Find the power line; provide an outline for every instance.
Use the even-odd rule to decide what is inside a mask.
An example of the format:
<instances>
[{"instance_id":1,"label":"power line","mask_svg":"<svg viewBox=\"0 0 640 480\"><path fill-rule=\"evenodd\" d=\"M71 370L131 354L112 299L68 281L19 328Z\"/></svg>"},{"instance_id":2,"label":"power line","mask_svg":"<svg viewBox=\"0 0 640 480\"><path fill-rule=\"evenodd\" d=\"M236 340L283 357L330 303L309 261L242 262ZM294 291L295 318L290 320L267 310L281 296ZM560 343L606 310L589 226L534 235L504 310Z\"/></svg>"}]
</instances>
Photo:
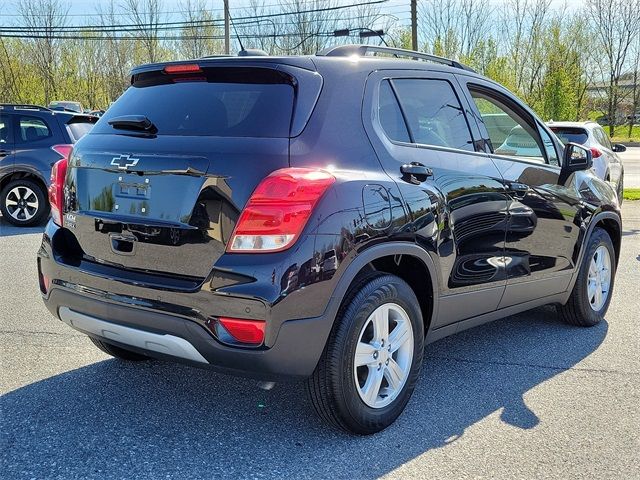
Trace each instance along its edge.
<instances>
[{"instance_id":1,"label":"power line","mask_svg":"<svg viewBox=\"0 0 640 480\"><path fill-rule=\"evenodd\" d=\"M14 34L23 33L28 37L35 33L44 32L45 34L54 33L62 34L71 33L121 33L147 31L151 30L156 31L200 29L212 27L222 27L221 20L213 20L208 23L195 23L186 21L179 25L172 25L164 26L160 23L151 25L137 25L134 27L114 25L106 25L103 27L95 29L84 29L60 27L54 31L50 28L38 27L20 27L0 28L0 36L7 36L12 33ZM367 16L360 15L356 16L340 17L334 21L341 22L353 20L358 20L363 21L367 20L375 22L385 18L396 19L395 15L384 13ZM234 19L234 24L239 27L247 27L263 25L268 20L256 15L255 17L242 17L252 19L239 22ZM295 21L279 21L271 24L276 27L290 25L298 25L318 22L314 19L303 19Z\"/></svg>"},{"instance_id":2,"label":"power line","mask_svg":"<svg viewBox=\"0 0 640 480\"><path fill-rule=\"evenodd\" d=\"M235 18L239 20L258 18L276 17L290 15L299 15L309 13L314 13L332 11L385 3L390 0L373 0L359 3L320 8L287 12L280 12L240 17ZM67 28L83 30L98 28L104 27L101 25L71 25L63 27L48 26L52 29ZM36 17L43 16L48 18L55 17L61 17L72 16L63 14L55 15L46 15L28 15L31 17ZM213 21L223 21L222 17L214 20L193 20L192 23L205 23ZM31 27L20 26L15 27L2 27L2 30L13 29L28 29ZM174 25L184 23L184 21L176 22L159 22L159 24L168 25ZM139 14L141 16L152 14L158 16L164 14L161 12L148 12ZM139 26L138 24L117 24L123 27L132 27ZM104 14L107 16L115 15L130 16L130 13L121 13L117 14ZM1 13L0 16L10 16L21 17L24 15L16 14L6 15ZM223 9L207 9L206 12L217 11L223 11ZM238 9L250 10L250 8L244 7L234 7ZM100 15L98 13L90 16ZM281 7L283 5L273 5ZM175 12L179 14L185 12Z\"/></svg>"}]
</instances>

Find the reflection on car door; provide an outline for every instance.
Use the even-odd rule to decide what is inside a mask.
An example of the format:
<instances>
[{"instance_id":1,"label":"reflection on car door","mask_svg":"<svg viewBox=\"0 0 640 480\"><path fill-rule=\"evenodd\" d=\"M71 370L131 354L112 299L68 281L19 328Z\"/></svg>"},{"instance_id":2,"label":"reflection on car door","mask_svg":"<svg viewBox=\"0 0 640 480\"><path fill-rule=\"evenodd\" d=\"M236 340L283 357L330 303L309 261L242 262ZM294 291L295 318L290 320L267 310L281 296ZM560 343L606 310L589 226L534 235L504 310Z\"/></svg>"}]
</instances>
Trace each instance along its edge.
<instances>
[{"instance_id":1,"label":"reflection on car door","mask_svg":"<svg viewBox=\"0 0 640 480\"><path fill-rule=\"evenodd\" d=\"M535 117L506 92L499 91L490 84L463 76L463 81L467 84L479 127L493 160L500 171L508 194L508 221L505 259L508 275L507 287L500 308L565 291L568 287L574 264L574 254L580 231L578 218L579 204L575 193L559 184L560 176L559 159L557 147L549 134ZM498 114L511 121L511 132L518 131L517 141L507 149L496 148L498 141L485 123L484 117L489 114L494 115Z\"/></svg>"},{"instance_id":2,"label":"reflection on car door","mask_svg":"<svg viewBox=\"0 0 640 480\"><path fill-rule=\"evenodd\" d=\"M504 186L498 170L487 154L476 152L472 134L478 139L477 126L467 123L465 112L469 107L452 76L429 71L428 77L417 78L415 73L388 72L373 73L367 84L375 90L372 98L379 99L378 107L371 110L374 116L370 123L374 131L370 137L386 171L397 183L413 220L411 229L417 233L418 241L428 246L437 257L440 267L440 305L436 329L473 316L493 311L497 308L506 286L506 276L502 263L507 214L507 199ZM428 168L428 175L411 175L401 171L402 166L412 164Z\"/></svg>"}]
</instances>

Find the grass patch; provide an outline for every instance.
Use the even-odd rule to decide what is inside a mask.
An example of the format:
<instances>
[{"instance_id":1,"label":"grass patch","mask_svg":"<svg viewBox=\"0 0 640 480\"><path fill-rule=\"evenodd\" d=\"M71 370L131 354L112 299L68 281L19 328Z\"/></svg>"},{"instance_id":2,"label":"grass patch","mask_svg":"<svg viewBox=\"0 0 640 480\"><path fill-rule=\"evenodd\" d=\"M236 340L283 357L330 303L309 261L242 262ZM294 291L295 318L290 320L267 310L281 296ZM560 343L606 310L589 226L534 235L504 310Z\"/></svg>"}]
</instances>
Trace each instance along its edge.
<instances>
[{"instance_id":1,"label":"grass patch","mask_svg":"<svg viewBox=\"0 0 640 480\"><path fill-rule=\"evenodd\" d=\"M635 125L632 127L631 136L629 136L629 130L627 125L622 126L617 126L615 130L615 135L611 139L612 143L631 142L640 142L640 125ZM603 126L603 128L607 134L609 133L608 126Z\"/></svg>"},{"instance_id":2,"label":"grass patch","mask_svg":"<svg viewBox=\"0 0 640 480\"><path fill-rule=\"evenodd\" d=\"M631 189L624 189L623 196L624 200L640 200L640 188L635 188Z\"/></svg>"}]
</instances>

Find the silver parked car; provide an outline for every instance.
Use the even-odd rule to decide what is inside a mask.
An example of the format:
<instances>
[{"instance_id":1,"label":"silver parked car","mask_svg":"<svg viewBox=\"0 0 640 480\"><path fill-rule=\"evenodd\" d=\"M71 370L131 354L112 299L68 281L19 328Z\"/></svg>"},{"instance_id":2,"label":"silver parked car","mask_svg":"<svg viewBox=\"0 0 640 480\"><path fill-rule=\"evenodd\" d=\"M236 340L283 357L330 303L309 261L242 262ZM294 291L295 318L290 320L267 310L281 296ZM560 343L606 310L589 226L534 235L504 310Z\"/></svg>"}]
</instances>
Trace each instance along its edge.
<instances>
[{"instance_id":1,"label":"silver parked car","mask_svg":"<svg viewBox=\"0 0 640 480\"><path fill-rule=\"evenodd\" d=\"M593 160L593 170L598 177L610 183L618 194L618 198L622 201L624 168L622 161L617 153L626 151L626 146L619 144L612 144L604 129L596 122L589 121L587 122L548 122L549 127L564 144L570 142L579 143L591 149Z\"/></svg>"}]
</instances>

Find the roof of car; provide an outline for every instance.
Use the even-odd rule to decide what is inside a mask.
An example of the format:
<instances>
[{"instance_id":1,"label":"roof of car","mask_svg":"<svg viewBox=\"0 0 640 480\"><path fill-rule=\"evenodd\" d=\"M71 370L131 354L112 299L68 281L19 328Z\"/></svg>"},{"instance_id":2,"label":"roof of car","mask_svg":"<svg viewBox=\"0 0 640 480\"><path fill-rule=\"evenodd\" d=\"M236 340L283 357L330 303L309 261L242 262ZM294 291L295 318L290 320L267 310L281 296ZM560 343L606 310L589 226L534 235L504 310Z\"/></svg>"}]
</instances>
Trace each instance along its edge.
<instances>
[{"instance_id":1,"label":"roof of car","mask_svg":"<svg viewBox=\"0 0 640 480\"><path fill-rule=\"evenodd\" d=\"M477 73L472 69L454 60L415 51L367 45L344 45L336 47L331 47L314 55L271 56L266 54L254 55L222 56L208 56L197 59L146 64L135 67L131 70L132 75L148 71L158 70L168 65L196 63L200 65L241 64L283 64L315 71L325 68L332 68L344 69L345 63L361 68L365 66L371 69L388 69L435 70L458 74L462 73L485 78ZM379 53L387 56L374 55Z\"/></svg>"}]
</instances>

